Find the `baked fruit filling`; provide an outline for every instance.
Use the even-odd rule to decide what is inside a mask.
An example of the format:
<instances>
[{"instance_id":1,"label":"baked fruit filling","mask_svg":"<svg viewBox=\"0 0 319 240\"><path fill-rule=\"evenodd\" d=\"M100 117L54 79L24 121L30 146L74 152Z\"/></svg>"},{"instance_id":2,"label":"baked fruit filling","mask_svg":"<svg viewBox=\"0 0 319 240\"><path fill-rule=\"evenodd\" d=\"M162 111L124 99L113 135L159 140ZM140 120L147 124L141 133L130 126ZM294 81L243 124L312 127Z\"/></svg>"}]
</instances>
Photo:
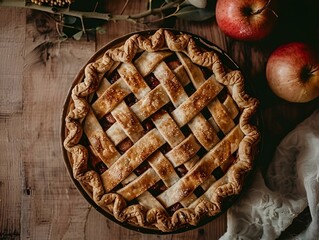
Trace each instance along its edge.
<instances>
[{"instance_id":1,"label":"baked fruit filling","mask_svg":"<svg viewBox=\"0 0 319 240\"><path fill-rule=\"evenodd\" d=\"M66 138L64 145L69 154L74 177L84 185L96 203L120 221L126 221L137 226L158 229L162 231L172 231L187 225L197 225L203 216L212 216L222 211L222 200L240 192L245 176L252 166L254 157L253 147L257 144L259 136L257 128L249 123L257 108L258 101L246 94L242 74L237 70L230 70L223 65L217 53L200 48L188 34L173 35L170 31L160 29L151 36L132 35L122 46L106 50L103 56L86 67L84 76L72 91L72 99L66 119Z\"/></svg>"}]
</instances>

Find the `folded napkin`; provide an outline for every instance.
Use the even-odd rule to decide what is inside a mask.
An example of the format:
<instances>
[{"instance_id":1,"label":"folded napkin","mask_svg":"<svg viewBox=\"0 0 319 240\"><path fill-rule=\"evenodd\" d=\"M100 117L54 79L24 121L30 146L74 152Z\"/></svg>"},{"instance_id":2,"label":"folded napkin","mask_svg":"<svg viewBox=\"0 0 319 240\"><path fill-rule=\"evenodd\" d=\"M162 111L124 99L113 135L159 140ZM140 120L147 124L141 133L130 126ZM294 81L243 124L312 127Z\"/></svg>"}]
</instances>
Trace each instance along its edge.
<instances>
[{"instance_id":1,"label":"folded napkin","mask_svg":"<svg viewBox=\"0 0 319 240\"><path fill-rule=\"evenodd\" d=\"M311 216L311 223L305 230L293 239L300 239L304 240L319 239L319 108L308 118L301 123L282 140L277 149L268 169L265 178L258 169L251 186L241 197L227 212L227 231L219 240L237 239L244 240L252 239L254 240L259 239L272 240L278 238L282 232L290 225L295 217L299 215L308 205Z\"/></svg>"}]
</instances>

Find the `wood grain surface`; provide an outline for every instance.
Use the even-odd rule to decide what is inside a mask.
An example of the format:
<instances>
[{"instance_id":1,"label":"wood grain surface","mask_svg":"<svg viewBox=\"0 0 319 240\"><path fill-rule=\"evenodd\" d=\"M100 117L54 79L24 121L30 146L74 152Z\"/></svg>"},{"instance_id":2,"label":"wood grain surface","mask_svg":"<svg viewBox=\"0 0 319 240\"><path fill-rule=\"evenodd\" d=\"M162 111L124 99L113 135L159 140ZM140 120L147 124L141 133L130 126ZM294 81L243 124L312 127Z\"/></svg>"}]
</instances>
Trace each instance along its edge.
<instances>
[{"instance_id":1,"label":"wood grain surface","mask_svg":"<svg viewBox=\"0 0 319 240\"><path fill-rule=\"evenodd\" d=\"M68 91L77 73L94 53L108 42L127 33L159 27L125 22L109 22L104 25L105 33L89 39L83 37L80 41L72 40L61 41L57 35L55 22L46 14L29 10L14 8L0 8L0 55L1 59L0 70L0 239L143 239L174 239L218 239L226 230L226 214L222 215L208 224L195 230L175 235L145 235L122 227L109 220L92 208L74 186L64 165L60 135L61 119L64 101ZM299 30L289 35L289 27L284 34L280 28L294 15L293 11L282 19L273 36L259 43L243 43L228 38L219 30L214 19L201 23L191 23L183 21L177 21L173 23L174 28L196 34L216 44L227 52L239 65L261 102L261 111L264 117L263 142L263 152L258 166L265 167L271 158L276 146L282 138L300 122L311 114L319 105L318 99L306 104L295 104L286 102L274 96L267 86L264 72L267 59L271 51L280 44L289 40L313 39L310 29ZM124 13L140 12L146 9L147 1L130 1ZM107 2L106 9L119 14L126 0L117 0L117 4Z\"/></svg>"}]
</instances>

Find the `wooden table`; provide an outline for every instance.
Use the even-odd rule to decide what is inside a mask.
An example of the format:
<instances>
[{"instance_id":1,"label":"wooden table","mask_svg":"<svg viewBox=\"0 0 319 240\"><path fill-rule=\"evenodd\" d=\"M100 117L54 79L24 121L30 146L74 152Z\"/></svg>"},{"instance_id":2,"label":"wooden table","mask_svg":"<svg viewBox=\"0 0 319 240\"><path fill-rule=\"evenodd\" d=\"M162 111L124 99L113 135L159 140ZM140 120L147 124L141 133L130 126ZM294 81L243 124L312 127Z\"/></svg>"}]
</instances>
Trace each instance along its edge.
<instances>
[{"instance_id":1,"label":"wooden table","mask_svg":"<svg viewBox=\"0 0 319 240\"><path fill-rule=\"evenodd\" d=\"M104 25L106 32L88 40L84 37L78 41L74 40L58 41L55 22L45 14L24 9L14 8L0 8L0 54L1 58L0 75L0 239L217 239L226 231L226 214L196 230L180 234L163 236L147 235L125 229L107 219L90 206L73 185L64 165L60 136L61 119L63 104L69 88L76 74L94 52L111 40L130 32L147 29L148 26L126 22L109 22ZM318 99L306 104L295 104L286 102L274 96L267 86L265 75L265 65L270 52L281 43L293 40L313 39L318 33L318 23L316 31L301 26L306 21L303 17L293 20L298 7L296 3L294 8L283 15L272 36L260 43L245 43L233 40L227 37L219 30L214 19L202 23L176 22L174 28L197 34L216 44L226 51L239 65L261 101L261 109L264 116L264 149L259 164L262 168L267 165L278 142L300 122L311 114L319 105ZM147 2L130 1L125 13L145 10ZM117 0L118 5L109 3L106 7L113 13L119 13L126 1ZM289 21L293 26L285 25Z\"/></svg>"}]
</instances>

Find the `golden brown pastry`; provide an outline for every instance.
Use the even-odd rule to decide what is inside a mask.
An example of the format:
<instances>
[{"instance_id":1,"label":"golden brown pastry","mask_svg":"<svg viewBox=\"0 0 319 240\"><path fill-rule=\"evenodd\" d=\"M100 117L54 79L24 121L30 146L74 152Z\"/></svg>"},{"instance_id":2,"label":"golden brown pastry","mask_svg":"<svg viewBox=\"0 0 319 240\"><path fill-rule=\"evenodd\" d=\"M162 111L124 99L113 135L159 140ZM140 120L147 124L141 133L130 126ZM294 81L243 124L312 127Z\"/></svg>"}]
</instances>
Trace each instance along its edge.
<instances>
[{"instance_id":1,"label":"golden brown pastry","mask_svg":"<svg viewBox=\"0 0 319 240\"><path fill-rule=\"evenodd\" d=\"M65 135L64 146L68 154L74 177L85 188L97 205L115 217L118 221L127 222L139 227L157 229L166 232L173 231L188 225L196 226L203 217L216 215L222 211L223 201L226 197L238 194L242 189L244 177L252 169L254 158L254 148L259 138L258 129L249 122L257 109L258 101L245 93L243 76L239 70L227 70L217 52L200 48L191 36L183 33L176 35L167 30L160 29L148 37L141 34L132 35L122 45L106 50L102 56L87 64L83 77L73 87L65 121Z\"/></svg>"}]
</instances>

